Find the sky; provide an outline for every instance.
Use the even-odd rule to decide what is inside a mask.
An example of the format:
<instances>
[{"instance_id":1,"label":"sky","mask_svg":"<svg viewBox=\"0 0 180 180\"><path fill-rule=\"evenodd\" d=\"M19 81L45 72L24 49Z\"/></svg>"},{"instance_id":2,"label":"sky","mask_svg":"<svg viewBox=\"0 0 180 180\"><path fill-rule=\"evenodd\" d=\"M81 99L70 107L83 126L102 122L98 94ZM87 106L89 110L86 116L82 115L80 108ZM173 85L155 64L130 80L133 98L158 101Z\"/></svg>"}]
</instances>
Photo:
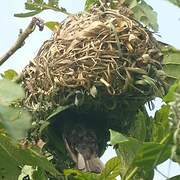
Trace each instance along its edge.
<instances>
[{"instance_id":1,"label":"sky","mask_svg":"<svg viewBox=\"0 0 180 180\"><path fill-rule=\"evenodd\" d=\"M31 18L17 18L12 15L15 13L19 13L24 11L24 0L4 0L1 2L0 11L0 56L2 55L13 45L17 38L20 29L25 29L31 20ZM146 0L146 2L150 4L158 14L159 31L156 37L157 38L176 47L180 49L180 9L165 0ZM14 69L19 73L35 56L43 42L51 37L52 32L45 28L45 31L39 32L37 28L30 36L26 41L24 46L20 49L1 66L0 67L0 73L8 69ZM60 0L62 6L64 7L72 13L75 13L83 10L85 0ZM180 174L180 166L168 160L168 161L157 167L164 175L169 176ZM62 14L51 11L45 11L37 16L47 21L61 21L66 17ZM116 155L112 149L113 148L108 148L103 157L102 156L102 161L105 162L112 157ZM166 179L157 172L155 174L154 180L164 180ZM157 98L156 103L156 109L160 108L161 104L161 100ZM154 111L149 113L153 116Z\"/></svg>"}]
</instances>

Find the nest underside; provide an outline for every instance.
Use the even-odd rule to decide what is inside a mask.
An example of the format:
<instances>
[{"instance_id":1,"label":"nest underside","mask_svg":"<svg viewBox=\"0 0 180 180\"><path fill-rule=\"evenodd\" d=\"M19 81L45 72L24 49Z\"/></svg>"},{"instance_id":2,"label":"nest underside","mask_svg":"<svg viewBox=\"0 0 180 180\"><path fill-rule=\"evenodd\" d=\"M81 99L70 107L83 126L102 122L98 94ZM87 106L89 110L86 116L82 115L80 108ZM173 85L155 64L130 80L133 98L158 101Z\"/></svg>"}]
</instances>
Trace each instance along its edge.
<instances>
[{"instance_id":1,"label":"nest underside","mask_svg":"<svg viewBox=\"0 0 180 180\"><path fill-rule=\"evenodd\" d=\"M90 14L86 13L79 15L68 17L54 34L52 38L44 42L37 55L23 71L23 81L26 93L26 98L24 103L31 111L42 114L56 107L74 103L79 103L83 96L89 96L89 104L99 101L102 105L106 102L106 98L117 97L138 98L143 99L141 102L143 103L155 95L163 93L162 82L157 73L162 69L161 63L163 58L156 41L150 32L140 24L134 20L125 16L114 10L108 10L103 12L101 11Z\"/></svg>"}]
</instances>

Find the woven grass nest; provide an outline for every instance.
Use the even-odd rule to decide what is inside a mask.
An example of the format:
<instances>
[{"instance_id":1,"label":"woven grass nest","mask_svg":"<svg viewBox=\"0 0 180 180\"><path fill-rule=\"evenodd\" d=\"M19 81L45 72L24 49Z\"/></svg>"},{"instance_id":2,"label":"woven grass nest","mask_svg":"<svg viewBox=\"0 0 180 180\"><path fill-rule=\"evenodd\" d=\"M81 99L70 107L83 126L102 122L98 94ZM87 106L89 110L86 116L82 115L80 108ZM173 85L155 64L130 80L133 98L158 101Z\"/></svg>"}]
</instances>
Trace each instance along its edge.
<instances>
[{"instance_id":1,"label":"woven grass nest","mask_svg":"<svg viewBox=\"0 0 180 180\"><path fill-rule=\"evenodd\" d=\"M142 103L146 102L156 95L163 93L163 84L157 73L163 69L161 65L163 57L158 47L157 41L153 38L152 33L136 21L114 10L107 10L103 12L99 11L91 13L86 12L79 15L69 16L66 20L62 22L60 28L54 33L52 38L44 42L37 55L23 71L23 83L26 93L25 106L42 118L46 117L54 108L71 104L83 104L82 99L86 99L86 102L105 105L106 99L109 106L109 99L126 98L143 98Z\"/></svg>"}]
</instances>

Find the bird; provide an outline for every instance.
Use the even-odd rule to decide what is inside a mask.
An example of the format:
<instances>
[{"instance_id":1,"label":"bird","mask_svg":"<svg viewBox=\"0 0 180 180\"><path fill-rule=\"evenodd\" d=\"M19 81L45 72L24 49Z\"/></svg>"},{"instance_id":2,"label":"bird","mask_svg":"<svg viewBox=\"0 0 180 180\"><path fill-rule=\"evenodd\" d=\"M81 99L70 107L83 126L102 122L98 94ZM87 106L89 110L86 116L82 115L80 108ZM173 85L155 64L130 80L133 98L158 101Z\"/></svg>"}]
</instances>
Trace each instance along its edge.
<instances>
[{"instance_id":1,"label":"bird","mask_svg":"<svg viewBox=\"0 0 180 180\"><path fill-rule=\"evenodd\" d=\"M64 132L63 137L65 144L65 146L72 159L75 163L76 164L76 168L82 171L89 172L100 173L102 170L104 166L99 157L98 156L99 149L97 141L97 137L95 132L94 130L84 126L81 124L76 124L76 125L69 129Z\"/></svg>"},{"instance_id":2,"label":"bird","mask_svg":"<svg viewBox=\"0 0 180 180\"><path fill-rule=\"evenodd\" d=\"M103 105L94 107L95 106L88 106L84 105L79 107L75 106L71 106L68 108L52 116L49 120L49 125L42 131L42 135L48 137L43 140L46 142L45 148L48 152L52 153L54 157L54 162L58 165L56 166L61 172L63 169L74 168L84 172L88 172L101 173L104 167L104 166L100 158L108 147L108 142L110 138L109 128L123 133L127 133L133 120L134 120L139 109L142 103L140 100L132 100L133 103L128 103L120 99L117 105L112 108L108 102L109 106L105 108ZM131 105L133 104L133 108L130 108Z\"/></svg>"},{"instance_id":3,"label":"bird","mask_svg":"<svg viewBox=\"0 0 180 180\"><path fill-rule=\"evenodd\" d=\"M106 148L106 143L109 138L109 132L107 128L106 130L107 125L106 124L106 120L103 113L98 113L93 111L89 112L87 111L82 113L75 108L70 108L60 113L53 117L50 121L51 121L50 125L46 129L46 131L43 131L43 136L45 133L49 140L46 139L46 149L52 151L56 150L55 154L58 155L57 159L62 159L64 155L73 162L68 166L64 168L75 168L81 171L86 172L90 172L99 173L103 170L104 166L100 158L104 152ZM99 130L103 128L103 131Z\"/></svg>"}]
</instances>

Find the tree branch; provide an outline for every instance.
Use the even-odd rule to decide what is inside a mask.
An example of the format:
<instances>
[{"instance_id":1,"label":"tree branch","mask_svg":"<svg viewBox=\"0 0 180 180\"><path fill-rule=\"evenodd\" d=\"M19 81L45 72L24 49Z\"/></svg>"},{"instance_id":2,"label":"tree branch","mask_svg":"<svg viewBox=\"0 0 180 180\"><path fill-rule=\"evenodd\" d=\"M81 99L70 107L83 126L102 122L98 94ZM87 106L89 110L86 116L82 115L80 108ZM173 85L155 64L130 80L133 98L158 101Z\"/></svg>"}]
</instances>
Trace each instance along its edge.
<instances>
[{"instance_id":1,"label":"tree branch","mask_svg":"<svg viewBox=\"0 0 180 180\"><path fill-rule=\"evenodd\" d=\"M25 44L25 40L35 29L36 25L38 26L40 31L42 31L44 26L43 21L35 17L33 17L30 23L27 27L22 33L21 31L14 45L1 57L0 58L0 66L11 56L20 48Z\"/></svg>"}]
</instances>

